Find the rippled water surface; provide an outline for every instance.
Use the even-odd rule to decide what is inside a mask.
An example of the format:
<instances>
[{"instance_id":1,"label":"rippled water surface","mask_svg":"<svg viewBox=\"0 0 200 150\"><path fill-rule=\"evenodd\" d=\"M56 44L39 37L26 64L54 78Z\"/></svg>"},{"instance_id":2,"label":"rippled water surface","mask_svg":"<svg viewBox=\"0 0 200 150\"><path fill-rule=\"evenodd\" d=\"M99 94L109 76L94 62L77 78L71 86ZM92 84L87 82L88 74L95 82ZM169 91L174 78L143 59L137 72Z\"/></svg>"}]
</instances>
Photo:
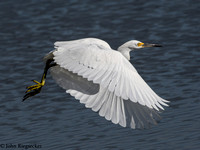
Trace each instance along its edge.
<instances>
[{"instance_id":1,"label":"rippled water surface","mask_svg":"<svg viewBox=\"0 0 200 150\"><path fill-rule=\"evenodd\" d=\"M195 150L200 149L200 55L200 47L199 43L200 37L200 4L198 1L182 0L177 0L169 1L165 0L149 1L144 0L138 1L134 0L114 1L89 1L73 0L69 1L61 0L45 0L41 1L37 0L2 0L0 3L0 55L1 53L0 65L0 144L5 144L9 143L16 144L20 143L25 144L40 144L44 150L84 149L135 149L139 150L150 149L174 149L179 150L188 149ZM43 56L51 50L55 41L77 39L87 37L95 37L100 38L108 42L114 50L128 40L135 39L145 42L164 44L163 48L149 48L136 51L131 54L131 62L135 67L143 78L152 88L160 96L171 101L170 106L162 114L163 118L159 124L148 130L133 130L129 128L123 128L108 121L98 115L91 110L86 108L76 100L67 94L59 87L55 83L49 74L47 79L47 83L40 94L24 102L21 102L26 86L32 84L31 80L35 79L39 80L43 71L44 64L42 61Z\"/></svg>"}]
</instances>

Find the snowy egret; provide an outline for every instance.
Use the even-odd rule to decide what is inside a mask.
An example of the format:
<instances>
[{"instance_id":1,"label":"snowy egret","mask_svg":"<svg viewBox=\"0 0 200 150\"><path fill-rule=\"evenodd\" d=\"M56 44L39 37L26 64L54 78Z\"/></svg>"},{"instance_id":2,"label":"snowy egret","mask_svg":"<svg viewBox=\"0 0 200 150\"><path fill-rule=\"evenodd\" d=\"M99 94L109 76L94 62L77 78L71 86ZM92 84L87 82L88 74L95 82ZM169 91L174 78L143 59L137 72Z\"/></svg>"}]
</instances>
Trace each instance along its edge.
<instances>
[{"instance_id":1,"label":"snowy egret","mask_svg":"<svg viewBox=\"0 0 200 150\"><path fill-rule=\"evenodd\" d=\"M156 123L160 119L159 112L164 109L162 105L167 106L167 101L158 96L146 83L141 77L131 63L129 62L130 58L130 52L133 50L140 49L146 47L162 47L158 44L146 44L136 40L132 40L125 43L118 48L118 51L112 50L108 43L102 40L94 38L86 38L77 40L58 42L55 43L55 49L49 53L44 57L46 64L42 78L40 82L33 80L36 84L28 87L25 95L23 101L26 99L39 93L41 89L45 84L46 75L49 68L51 68L51 74L55 81L68 93L73 96L86 106L96 112L98 111L100 116L102 116L116 124L119 124L124 127L128 126L132 128L147 128Z\"/></svg>"}]
</instances>

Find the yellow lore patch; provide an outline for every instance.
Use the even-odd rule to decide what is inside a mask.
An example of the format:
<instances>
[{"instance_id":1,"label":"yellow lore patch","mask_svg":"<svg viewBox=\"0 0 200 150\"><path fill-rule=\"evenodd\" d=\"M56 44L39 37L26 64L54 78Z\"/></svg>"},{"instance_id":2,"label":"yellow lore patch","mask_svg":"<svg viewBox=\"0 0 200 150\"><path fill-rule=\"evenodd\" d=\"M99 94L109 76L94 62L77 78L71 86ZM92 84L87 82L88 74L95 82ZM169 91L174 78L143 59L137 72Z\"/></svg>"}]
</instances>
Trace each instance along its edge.
<instances>
[{"instance_id":1,"label":"yellow lore patch","mask_svg":"<svg viewBox=\"0 0 200 150\"><path fill-rule=\"evenodd\" d=\"M144 45L145 44L141 42L136 45L140 47Z\"/></svg>"}]
</instances>

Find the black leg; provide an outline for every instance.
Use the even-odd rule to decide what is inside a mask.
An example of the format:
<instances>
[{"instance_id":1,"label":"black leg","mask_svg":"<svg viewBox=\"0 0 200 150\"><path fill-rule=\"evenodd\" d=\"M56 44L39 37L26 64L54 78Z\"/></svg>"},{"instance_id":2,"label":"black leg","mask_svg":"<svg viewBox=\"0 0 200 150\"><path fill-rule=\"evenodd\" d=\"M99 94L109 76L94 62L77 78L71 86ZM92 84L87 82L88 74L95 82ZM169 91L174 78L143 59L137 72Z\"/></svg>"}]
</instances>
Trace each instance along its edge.
<instances>
[{"instance_id":1,"label":"black leg","mask_svg":"<svg viewBox=\"0 0 200 150\"><path fill-rule=\"evenodd\" d=\"M37 84L27 87L27 89L26 94L24 96L22 101L26 100L26 99L35 95L39 93L40 93L40 92L42 88L45 84L47 72L49 68L54 66L57 64L53 62L53 59L48 59L46 62L45 69L44 67L44 72L41 79L41 82L39 82L35 80L32 81L36 83Z\"/></svg>"}]
</instances>

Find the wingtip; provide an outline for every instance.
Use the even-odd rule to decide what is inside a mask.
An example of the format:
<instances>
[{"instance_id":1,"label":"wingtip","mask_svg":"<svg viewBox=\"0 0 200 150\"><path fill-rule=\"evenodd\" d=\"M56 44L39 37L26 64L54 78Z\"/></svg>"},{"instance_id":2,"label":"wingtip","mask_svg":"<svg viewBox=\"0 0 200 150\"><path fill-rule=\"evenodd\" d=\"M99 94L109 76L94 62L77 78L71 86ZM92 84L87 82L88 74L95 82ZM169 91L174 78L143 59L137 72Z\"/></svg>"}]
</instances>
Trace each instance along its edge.
<instances>
[{"instance_id":1,"label":"wingtip","mask_svg":"<svg viewBox=\"0 0 200 150\"><path fill-rule=\"evenodd\" d=\"M163 99L161 100L166 103L170 103L170 101Z\"/></svg>"}]
</instances>

